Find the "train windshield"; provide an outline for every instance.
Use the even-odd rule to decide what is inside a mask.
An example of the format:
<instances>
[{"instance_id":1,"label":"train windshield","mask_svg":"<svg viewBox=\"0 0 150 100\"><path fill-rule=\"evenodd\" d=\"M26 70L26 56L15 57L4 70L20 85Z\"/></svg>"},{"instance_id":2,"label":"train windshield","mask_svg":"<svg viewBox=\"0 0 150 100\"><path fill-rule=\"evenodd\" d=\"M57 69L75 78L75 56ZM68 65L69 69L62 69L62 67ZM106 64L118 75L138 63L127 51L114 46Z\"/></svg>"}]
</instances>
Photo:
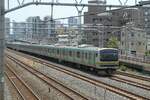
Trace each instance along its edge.
<instances>
[{"instance_id":1,"label":"train windshield","mask_svg":"<svg viewBox=\"0 0 150 100\"><path fill-rule=\"evenodd\" d=\"M118 61L118 50L106 49L105 50L101 50L100 53L100 61Z\"/></svg>"}]
</instances>

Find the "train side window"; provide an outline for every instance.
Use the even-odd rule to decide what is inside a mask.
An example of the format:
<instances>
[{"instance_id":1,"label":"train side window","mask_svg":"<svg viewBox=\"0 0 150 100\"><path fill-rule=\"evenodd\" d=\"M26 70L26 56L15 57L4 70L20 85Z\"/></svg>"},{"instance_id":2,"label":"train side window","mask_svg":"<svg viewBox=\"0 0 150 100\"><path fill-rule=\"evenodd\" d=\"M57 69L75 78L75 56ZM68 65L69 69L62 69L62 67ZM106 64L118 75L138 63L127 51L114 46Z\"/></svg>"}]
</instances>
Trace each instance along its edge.
<instances>
[{"instance_id":1,"label":"train side window","mask_svg":"<svg viewBox=\"0 0 150 100\"><path fill-rule=\"evenodd\" d=\"M49 49L47 47L47 53L49 53Z\"/></svg>"},{"instance_id":2,"label":"train side window","mask_svg":"<svg viewBox=\"0 0 150 100\"><path fill-rule=\"evenodd\" d=\"M85 53L85 57L87 60L87 53Z\"/></svg>"},{"instance_id":3,"label":"train side window","mask_svg":"<svg viewBox=\"0 0 150 100\"><path fill-rule=\"evenodd\" d=\"M91 53L89 53L89 60L91 56Z\"/></svg>"},{"instance_id":4,"label":"train side window","mask_svg":"<svg viewBox=\"0 0 150 100\"><path fill-rule=\"evenodd\" d=\"M82 59L84 59L84 52L82 52Z\"/></svg>"},{"instance_id":5,"label":"train side window","mask_svg":"<svg viewBox=\"0 0 150 100\"><path fill-rule=\"evenodd\" d=\"M54 54L56 50L57 49L54 49Z\"/></svg>"},{"instance_id":6,"label":"train side window","mask_svg":"<svg viewBox=\"0 0 150 100\"><path fill-rule=\"evenodd\" d=\"M69 56L72 56L72 51L69 51Z\"/></svg>"},{"instance_id":7,"label":"train side window","mask_svg":"<svg viewBox=\"0 0 150 100\"><path fill-rule=\"evenodd\" d=\"M59 54L59 49L57 49L57 54Z\"/></svg>"},{"instance_id":8,"label":"train side window","mask_svg":"<svg viewBox=\"0 0 150 100\"><path fill-rule=\"evenodd\" d=\"M67 55L66 52L66 50L64 50L65 57Z\"/></svg>"},{"instance_id":9,"label":"train side window","mask_svg":"<svg viewBox=\"0 0 150 100\"><path fill-rule=\"evenodd\" d=\"M63 50L63 55L65 55L65 50Z\"/></svg>"},{"instance_id":10,"label":"train side window","mask_svg":"<svg viewBox=\"0 0 150 100\"><path fill-rule=\"evenodd\" d=\"M54 53L53 47L52 49L52 53Z\"/></svg>"},{"instance_id":11,"label":"train side window","mask_svg":"<svg viewBox=\"0 0 150 100\"><path fill-rule=\"evenodd\" d=\"M66 57L67 53L66 55L66 50L64 50L64 54Z\"/></svg>"},{"instance_id":12,"label":"train side window","mask_svg":"<svg viewBox=\"0 0 150 100\"><path fill-rule=\"evenodd\" d=\"M80 52L77 52L77 57L80 58Z\"/></svg>"},{"instance_id":13,"label":"train side window","mask_svg":"<svg viewBox=\"0 0 150 100\"><path fill-rule=\"evenodd\" d=\"M53 50L55 54L57 52L55 48Z\"/></svg>"},{"instance_id":14,"label":"train side window","mask_svg":"<svg viewBox=\"0 0 150 100\"><path fill-rule=\"evenodd\" d=\"M53 54L54 53L54 49L52 49Z\"/></svg>"}]
</instances>

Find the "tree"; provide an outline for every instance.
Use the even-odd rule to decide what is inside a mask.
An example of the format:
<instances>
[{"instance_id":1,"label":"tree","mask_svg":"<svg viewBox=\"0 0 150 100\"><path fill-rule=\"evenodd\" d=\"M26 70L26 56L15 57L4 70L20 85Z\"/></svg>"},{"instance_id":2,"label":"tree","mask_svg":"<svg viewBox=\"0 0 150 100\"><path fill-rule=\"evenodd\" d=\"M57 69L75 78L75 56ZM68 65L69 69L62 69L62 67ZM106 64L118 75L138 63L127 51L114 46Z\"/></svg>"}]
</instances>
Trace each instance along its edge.
<instances>
[{"instance_id":1,"label":"tree","mask_svg":"<svg viewBox=\"0 0 150 100\"><path fill-rule=\"evenodd\" d=\"M150 50L145 52L145 56L150 56Z\"/></svg>"},{"instance_id":2,"label":"tree","mask_svg":"<svg viewBox=\"0 0 150 100\"><path fill-rule=\"evenodd\" d=\"M119 48L119 42L117 38L117 37L112 36L112 37L109 38L107 45L108 48Z\"/></svg>"}]
</instances>

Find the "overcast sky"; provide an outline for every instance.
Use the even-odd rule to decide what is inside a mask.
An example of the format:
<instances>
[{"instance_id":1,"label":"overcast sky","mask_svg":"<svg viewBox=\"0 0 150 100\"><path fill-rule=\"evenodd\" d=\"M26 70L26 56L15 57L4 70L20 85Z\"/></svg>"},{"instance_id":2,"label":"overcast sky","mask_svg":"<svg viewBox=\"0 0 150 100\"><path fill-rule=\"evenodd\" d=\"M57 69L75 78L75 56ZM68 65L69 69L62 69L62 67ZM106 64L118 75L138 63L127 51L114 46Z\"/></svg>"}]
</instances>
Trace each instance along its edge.
<instances>
[{"instance_id":1,"label":"overcast sky","mask_svg":"<svg viewBox=\"0 0 150 100\"><path fill-rule=\"evenodd\" d=\"M50 16L50 12L51 8L50 6L30 6L23 8L7 14L6 17L8 17L12 19L10 20L14 20L18 22L19 21L25 21L26 18L27 20L27 17L32 16L40 16L42 18L45 16ZM77 11L75 7L69 7L59 6L55 6L54 9L54 18L58 18L72 16L78 15ZM115 4L115 5L119 4L119 0L107 0L107 4ZM17 0L11 0L10 5L10 7L14 7L17 6ZM76 1L74 0L58 0L60 2L73 3ZM136 2L133 0L128 0L128 3L127 4L133 5ZM83 0L83 3L87 3L89 1L87 0ZM87 7L85 7L83 12L87 11ZM25 0L25 2L28 2L33 0ZM6 5L7 4L7 0L5 0L5 3ZM44 1L52 1L50 0L41 0ZM124 2L127 0L122 0L120 1ZM4 5L6 6L6 8L7 10L7 7L8 6ZM136 1L140 1L142 0L138 0ZM79 1L81 0L76 0ZM23 0L19 0L21 1ZM55 1L57 0L55 0L53 0Z\"/></svg>"}]
</instances>

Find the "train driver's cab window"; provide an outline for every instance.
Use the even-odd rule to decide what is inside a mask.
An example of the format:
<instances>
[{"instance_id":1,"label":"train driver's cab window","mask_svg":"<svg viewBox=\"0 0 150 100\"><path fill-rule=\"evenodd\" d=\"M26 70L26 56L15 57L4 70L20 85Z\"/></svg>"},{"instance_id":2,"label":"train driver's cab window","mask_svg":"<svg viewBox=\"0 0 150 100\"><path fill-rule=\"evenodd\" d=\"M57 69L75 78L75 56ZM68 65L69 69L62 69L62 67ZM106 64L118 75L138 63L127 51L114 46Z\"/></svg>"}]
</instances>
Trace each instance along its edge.
<instances>
[{"instance_id":1,"label":"train driver's cab window","mask_svg":"<svg viewBox=\"0 0 150 100\"><path fill-rule=\"evenodd\" d=\"M94 54L97 56L95 57L98 57L98 53Z\"/></svg>"}]
</instances>

